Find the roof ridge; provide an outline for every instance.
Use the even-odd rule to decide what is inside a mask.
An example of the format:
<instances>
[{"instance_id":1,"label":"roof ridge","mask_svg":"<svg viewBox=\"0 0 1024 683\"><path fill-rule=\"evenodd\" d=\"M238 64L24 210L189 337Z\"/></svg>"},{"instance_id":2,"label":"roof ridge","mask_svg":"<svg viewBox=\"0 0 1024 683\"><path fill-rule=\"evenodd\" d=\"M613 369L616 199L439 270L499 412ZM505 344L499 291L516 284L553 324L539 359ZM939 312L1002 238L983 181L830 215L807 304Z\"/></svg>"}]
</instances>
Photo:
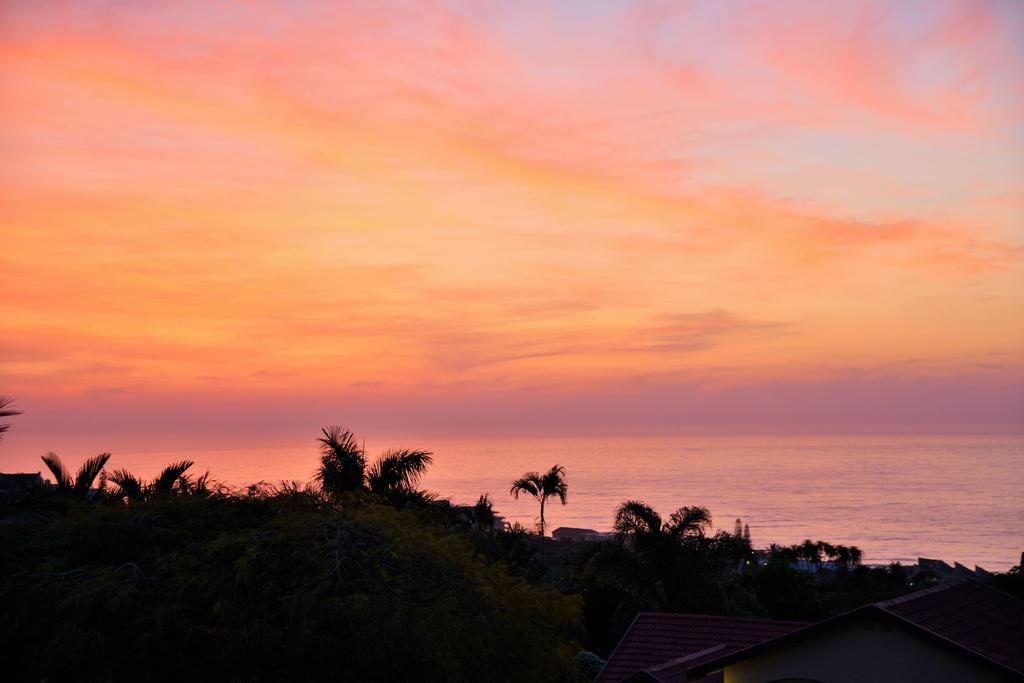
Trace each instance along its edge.
<instances>
[{"instance_id":1,"label":"roof ridge","mask_svg":"<svg viewBox=\"0 0 1024 683\"><path fill-rule=\"evenodd\" d=\"M913 601L922 597L945 591L969 581L966 577L953 577L947 581L935 586L918 590L886 600L877 602L873 604L884 609L891 606Z\"/></svg>"},{"instance_id":2,"label":"roof ridge","mask_svg":"<svg viewBox=\"0 0 1024 683\"><path fill-rule=\"evenodd\" d=\"M695 666L692 670L698 675L704 675L711 671L711 667L739 660L749 655L772 647L781 642L791 642L805 637L810 633L833 628L842 623L861 615L873 612L890 619L935 640L977 659L986 661L1004 671L1010 671L1017 675L1024 672L1013 663L998 659L988 652L955 640L894 611L884 608L878 602L869 604L809 625L805 627L735 651ZM981 582L973 581L979 585L984 586ZM991 589L997 593L1002 593L996 589Z\"/></svg>"},{"instance_id":3,"label":"roof ridge","mask_svg":"<svg viewBox=\"0 0 1024 683\"><path fill-rule=\"evenodd\" d=\"M904 604L926 596L931 595L955 588L965 584L972 584L996 594L1024 604L1024 600L992 586L986 582L980 581L972 577L952 577L941 584L929 588L923 589L887 600L874 603L869 603L888 611L888 607Z\"/></svg>"}]
</instances>

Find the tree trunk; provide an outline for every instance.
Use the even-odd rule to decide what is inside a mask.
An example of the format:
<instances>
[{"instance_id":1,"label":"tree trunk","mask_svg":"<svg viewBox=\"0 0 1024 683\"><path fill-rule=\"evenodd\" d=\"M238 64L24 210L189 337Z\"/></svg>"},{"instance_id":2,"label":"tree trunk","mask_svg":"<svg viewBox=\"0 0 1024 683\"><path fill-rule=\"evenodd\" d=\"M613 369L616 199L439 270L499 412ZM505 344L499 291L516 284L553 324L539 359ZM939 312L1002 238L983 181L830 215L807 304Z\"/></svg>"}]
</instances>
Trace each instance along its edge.
<instances>
[{"instance_id":1,"label":"tree trunk","mask_svg":"<svg viewBox=\"0 0 1024 683\"><path fill-rule=\"evenodd\" d=\"M545 522L544 515L545 499L542 497L540 501L540 520L539 527L540 535L542 538L545 534Z\"/></svg>"}]
</instances>

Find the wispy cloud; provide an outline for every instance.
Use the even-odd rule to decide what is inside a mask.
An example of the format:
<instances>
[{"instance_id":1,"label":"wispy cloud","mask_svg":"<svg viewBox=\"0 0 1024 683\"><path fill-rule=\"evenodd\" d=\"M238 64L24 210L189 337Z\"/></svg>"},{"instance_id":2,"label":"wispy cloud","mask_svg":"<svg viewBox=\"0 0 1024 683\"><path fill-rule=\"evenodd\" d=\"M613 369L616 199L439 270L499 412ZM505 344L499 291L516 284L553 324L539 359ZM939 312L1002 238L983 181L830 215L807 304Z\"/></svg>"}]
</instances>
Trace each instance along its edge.
<instances>
[{"instance_id":1,"label":"wispy cloud","mask_svg":"<svg viewBox=\"0 0 1024 683\"><path fill-rule=\"evenodd\" d=\"M505 389L623 387L641 377L673 377L725 386L838 376L848 367L899 368L923 378L975 370L984 354L999 354L1000 364L1023 363L1024 167L1019 163L1024 97L1017 75L1024 66L1024 13L1015 2L767 3L738 1L721 3L540 4L536 3L144 3L8 3L2 7L0 107L0 291L0 369L11 391L77 395L105 385L130 393L279 391L311 396L358 386L395 399L431 386L475 397L488 386Z\"/></svg>"}]
</instances>

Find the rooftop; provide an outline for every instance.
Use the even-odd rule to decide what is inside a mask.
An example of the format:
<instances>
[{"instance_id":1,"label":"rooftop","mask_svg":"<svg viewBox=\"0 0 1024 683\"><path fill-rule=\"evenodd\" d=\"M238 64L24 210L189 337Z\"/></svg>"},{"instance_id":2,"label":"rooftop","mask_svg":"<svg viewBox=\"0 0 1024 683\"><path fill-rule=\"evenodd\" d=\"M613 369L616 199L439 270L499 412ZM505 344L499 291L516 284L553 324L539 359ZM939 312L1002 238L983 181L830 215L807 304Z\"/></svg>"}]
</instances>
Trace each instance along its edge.
<instances>
[{"instance_id":1,"label":"rooftop","mask_svg":"<svg viewBox=\"0 0 1024 683\"><path fill-rule=\"evenodd\" d=\"M966 579L911 593L892 600L870 604L824 621L749 646L743 650L736 650L692 664L687 668L691 677L707 674L741 660L768 652L775 648L816 637L821 633L854 620L866 618L883 618L927 639L943 648L1001 670L1024 675L1024 602L975 580Z\"/></svg>"},{"instance_id":2,"label":"rooftop","mask_svg":"<svg viewBox=\"0 0 1024 683\"><path fill-rule=\"evenodd\" d=\"M651 679L666 681L675 680L678 668L679 680L685 680L685 669L707 659L706 655L718 656L726 652L748 647L806 626L804 622L784 621L754 618L641 612L613 653L597 680L601 683L621 681L646 669L659 669Z\"/></svg>"},{"instance_id":3,"label":"rooftop","mask_svg":"<svg viewBox=\"0 0 1024 683\"><path fill-rule=\"evenodd\" d=\"M1024 602L976 581L967 580L920 591L888 601L877 603L877 606L932 633L1024 674Z\"/></svg>"}]
</instances>

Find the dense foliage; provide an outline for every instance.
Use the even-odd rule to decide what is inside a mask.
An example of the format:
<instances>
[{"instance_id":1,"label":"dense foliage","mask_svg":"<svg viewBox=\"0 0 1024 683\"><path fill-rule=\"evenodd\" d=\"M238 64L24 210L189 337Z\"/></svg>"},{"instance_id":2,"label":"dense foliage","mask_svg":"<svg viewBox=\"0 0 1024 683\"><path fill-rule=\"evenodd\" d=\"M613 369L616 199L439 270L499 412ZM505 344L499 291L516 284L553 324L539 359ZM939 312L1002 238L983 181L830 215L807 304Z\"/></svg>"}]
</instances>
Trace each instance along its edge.
<instances>
[{"instance_id":1,"label":"dense foliage","mask_svg":"<svg viewBox=\"0 0 1024 683\"><path fill-rule=\"evenodd\" d=\"M924 586L937 579L926 572L908 578L902 567L864 568L859 548L812 541L754 551L748 529L737 519L733 532L713 531L710 511L685 505L665 517L639 500L624 501L614 513L614 537L603 541L556 541L518 526L499 528L489 495L482 495L475 506L454 506L417 486L433 457L428 450L390 450L371 463L354 435L340 427L326 427L319 439L322 463L314 484L255 485L233 492L191 472L193 461L173 462L149 482L123 469L106 472L107 452L86 460L74 477L55 453L42 458L57 483L26 489L16 501L0 506L0 629L5 677L14 680L164 680L188 677L229 680L332 680L559 681L592 680L639 610L741 615L812 621ZM539 500L542 530L545 501L552 497L565 504L568 487L564 469L556 465L544 473L529 472L512 484L511 495L528 494ZM1024 591L1019 567L993 579L999 588L1020 596ZM0 417L16 414L8 399L0 399Z\"/></svg>"},{"instance_id":2,"label":"dense foliage","mask_svg":"<svg viewBox=\"0 0 1024 683\"><path fill-rule=\"evenodd\" d=\"M134 504L72 502L66 515L49 522L0 525L0 605L0 632L7 680L156 680L188 677L229 680L573 680L579 648L574 642L579 620L578 600L511 575L502 565L483 560L462 534L417 511L400 512L356 495L337 504L310 490L288 488L264 496L160 496Z\"/></svg>"},{"instance_id":3,"label":"dense foliage","mask_svg":"<svg viewBox=\"0 0 1024 683\"><path fill-rule=\"evenodd\" d=\"M710 511L700 507L681 507L665 519L642 501L625 501L615 513L616 538L600 543L544 544L532 561L545 567L544 576L584 599L585 646L604 657L608 655L639 611L721 614L813 621L871 602L894 597L909 589L904 573L900 567L872 568L861 566L859 549L807 541L796 546L774 547L767 554L752 549L749 536L737 520L735 532L712 531ZM793 561L795 556L819 568L828 563L828 570L814 573L796 568Z\"/></svg>"}]
</instances>

